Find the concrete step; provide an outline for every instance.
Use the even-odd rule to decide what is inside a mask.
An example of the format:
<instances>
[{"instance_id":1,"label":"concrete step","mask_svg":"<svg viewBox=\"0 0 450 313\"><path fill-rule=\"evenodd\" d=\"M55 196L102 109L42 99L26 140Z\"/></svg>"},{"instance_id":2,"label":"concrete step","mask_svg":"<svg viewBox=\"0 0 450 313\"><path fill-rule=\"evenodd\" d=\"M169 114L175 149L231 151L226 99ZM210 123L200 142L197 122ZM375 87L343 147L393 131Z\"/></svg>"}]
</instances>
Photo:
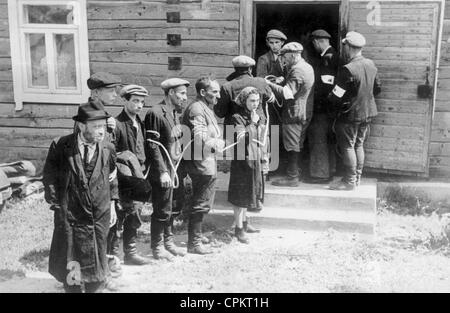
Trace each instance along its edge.
<instances>
[{"instance_id":1,"label":"concrete step","mask_svg":"<svg viewBox=\"0 0 450 313\"><path fill-rule=\"evenodd\" d=\"M281 228L313 230L325 230L331 228L336 230L360 233L373 233L374 229L376 212L377 181L373 179L365 179L360 187L353 191L338 191L330 190L328 185L317 185L300 183L298 187L293 188L272 186L270 182L266 182L266 188L264 208L260 213L249 213L253 223L260 227ZM210 215L215 218L229 218L233 213L232 205L228 202L227 197L229 174L220 173L218 178L214 208Z\"/></svg>"}]
</instances>

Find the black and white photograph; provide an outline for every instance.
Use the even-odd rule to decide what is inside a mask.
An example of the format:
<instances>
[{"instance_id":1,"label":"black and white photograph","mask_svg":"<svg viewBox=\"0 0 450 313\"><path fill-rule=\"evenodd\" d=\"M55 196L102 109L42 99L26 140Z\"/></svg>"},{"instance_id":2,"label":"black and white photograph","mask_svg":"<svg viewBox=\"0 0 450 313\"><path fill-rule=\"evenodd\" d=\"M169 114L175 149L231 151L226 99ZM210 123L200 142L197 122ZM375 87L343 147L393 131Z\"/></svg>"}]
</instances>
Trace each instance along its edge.
<instances>
[{"instance_id":1,"label":"black and white photograph","mask_svg":"<svg viewBox=\"0 0 450 313\"><path fill-rule=\"evenodd\" d=\"M266 312L276 310L281 301L275 295L325 293L450 293L450 1L431 0L0 0L0 293L139 293L164 294L170 298L154 296L150 302L170 305L176 311L215 311Z\"/></svg>"}]
</instances>

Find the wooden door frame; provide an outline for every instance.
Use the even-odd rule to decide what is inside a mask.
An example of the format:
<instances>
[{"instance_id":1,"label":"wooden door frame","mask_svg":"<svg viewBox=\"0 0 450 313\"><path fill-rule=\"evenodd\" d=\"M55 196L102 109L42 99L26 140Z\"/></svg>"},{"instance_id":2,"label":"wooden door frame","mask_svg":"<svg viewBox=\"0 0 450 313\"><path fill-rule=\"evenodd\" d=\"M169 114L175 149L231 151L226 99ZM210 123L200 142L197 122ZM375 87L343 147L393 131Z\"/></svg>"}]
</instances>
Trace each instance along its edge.
<instances>
[{"instance_id":1,"label":"wooden door frame","mask_svg":"<svg viewBox=\"0 0 450 313\"><path fill-rule=\"evenodd\" d=\"M316 5L325 4L340 4L339 13L339 39L341 38L341 34L346 32L341 32L348 24L348 20L342 20L341 17L348 18L348 0L319 0L317 1L311 0L240 0L240 21L239 44L239 54L254 57L255 45L255 38L254 34L255 28L255 5L259 3L272 4L318 4Z\"/></svg>"}]
</instances>

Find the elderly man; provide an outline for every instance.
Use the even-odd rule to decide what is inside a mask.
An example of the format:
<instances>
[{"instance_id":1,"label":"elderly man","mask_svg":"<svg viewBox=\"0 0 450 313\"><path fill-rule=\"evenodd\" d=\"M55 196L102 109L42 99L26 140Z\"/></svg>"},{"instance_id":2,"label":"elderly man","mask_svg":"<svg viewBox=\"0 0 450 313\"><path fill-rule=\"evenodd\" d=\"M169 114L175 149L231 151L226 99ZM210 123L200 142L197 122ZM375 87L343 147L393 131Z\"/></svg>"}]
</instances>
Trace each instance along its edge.
<instances>
[{"instance_id":1,"label":"elderly man","mask_svg":"<svg viewBox=\"0 0 450 313\"><path fill-rule=\"evenodd\" d=\"M337 143L342 154L344 169L344 175L342 180L330 186L331 189L342 190L354 190L360 183L364 162L364 149L363 145L370 127L371 119L377 115L377 109L374 96L380 92L380 86L377 77L377 69L373 61L362 56L362 48L366 45L366 40L362 34L352 31L342 40L344 57L348 63L339 70L335 85L329 96L330 101L334 104L337 112L336 131Z\"/></svg>"},{"instance_id":2,"label":"elderly man","mask_svg":"<svg viewBox=\"0 0 450 313\"><path fill-rule=\"evenodd\" d=\"M294 187L298 186L299 176L299 166L298 164L300 152L303 147L306 131L312 116L313 101L312 91L314 83L314 73L313 69L302 57L303 46L300 43L292 42L285 45L280 52L281 57L287 68L286 85L282 87L267 80L275 95L283 100L282 115L282 131L283 143L288 155L287 176L272 182L273 185L280 186Z\"/></svg>"},{"instance_id":3,"label":"elderly man","mask_svg":"<svg viewBox=\"0 0 450 313\"><path fill-rule=\"evenodd\" d=\"M128 265L145 265L150 261L137 254L137 231L141 224L140 213L142 209L142 202L134 201L138 199L132 195L141 194L143 196L138 198L142 201L149 201L151 186L150 188L148 181L144 179L145 161L146 161L145 150L145 128L139 116L145 103L145 100L148 95L147 90L141 86L135 85L127 85L121 89L120 95L124 102L124 109L116 118L116 127L114 131L114 142L118 159L118 177L121 202L121 209L116 212L118 217L117 223L110 230L109 238L108 253L118 257L120 236L122 232L123 239L124 263ZM133 160L136 165L132 166L128 164Z\"/></svg>"},{"instance_id":4,"label":"elderly man","mask_svg":"<svg viewBox=\"0 0 450 313\"><path fill-rule=\"evenodd\" d=\"M270 50L268 52L258 58L257 66L256 71L256 76L264 78L269 75L273 76L273 82L279 84L284 81L282 64L279 59L279 54L282 47L287 39L286 35L279 30L273 29L268 32L266 36L266 44Z\"/></svg>"},{"instance_id":5,"label":"elderly man","mask_svg":"<svg viewBox=\"0 0 450 313\"><path fill-rule=\"evenodd\" d=\"M173 212L173 201L175 172L172 166L178 163L182 158L179 141L182 137L182 133L180 123L180 118L183 108L187 101L187 88L190 84L188 81L177 78L172 78L162 82L161 87L164 91L165 96L163 101L157 105L151 107L147 113L145 119L145 127L148 134L147 138L159 141L164 148L150 141L149 145L151 148L149 157L150 161L150 182L152 186L152 194L153 212L151 218L151 247L154 258L170 260L175 256L184 256L185 252L176 246L174 242L174 236L172 232L174 217L181 212ZM183 188L182 174L178 171L179 184L179 188Z\"/></svg>"},{"instance_id":6,"label":"elderly man","mask_svg":"<svg viewBox=\"0 0 450 313\"><path fill-rule=\"evenodd\" d=\"M104 288L110 277L107 262L106 252L107 248L107 236L110 225L115 224L115 209L114 204L118 199L116 184L112 184L116 179L114 174L116 170L116 156L113 144L104 141L106 126L106 121L110 116L91 99L88 103L79 107L78 113L73 119L78 122L79 131L52 142L44 167L43 178L45 189L45 198L54 212L54 229L49 260L49 271L58 281L63 282L66 292L99 292Z\"/></svg>"},{"instance_id":7,"label":"elderly man","mask_svg":"<svg viewBox=\"0 0 450 313\"><path fill-rule=\"evenodd\" d=\"M324 30L320 29L312 32L311 37L315 49L320 56L320 62L316 65L315 69L314 103L313 116L307 132L308 139L310 150L310 177L308 182L317 184L328 183L335 169L335 148L332 142L333 138L332 127L334 115L332 103L328 99L328 95L333 88L337 72L338 62L338 56L336 51L330 44L330 34Z\"/></svg>"},{"instance_id":8,"label":"elderly man","mask_svg":"<svg viewBox=\"0 0 450 313\"><path fill-rule=\"evenodd\" d=\"M224 141L217 121L211 107L217 104L217 101L220 97L220 86L218 82L210 77L201 77L196 83L197 99L187 107L182 118L183 124L188 126L191 131L193 142L192 154L188 159L185 154L185 163L187 171L192 180L193 197L189 213L188 232L188 252L196 254L206 254L213 252L202 245L202 222L204 215L208 213L211 208L214 201L215 189L215 185L217 174L217 168L216 153L221 153L224 146Z\"/></svg>"}]
</instances>

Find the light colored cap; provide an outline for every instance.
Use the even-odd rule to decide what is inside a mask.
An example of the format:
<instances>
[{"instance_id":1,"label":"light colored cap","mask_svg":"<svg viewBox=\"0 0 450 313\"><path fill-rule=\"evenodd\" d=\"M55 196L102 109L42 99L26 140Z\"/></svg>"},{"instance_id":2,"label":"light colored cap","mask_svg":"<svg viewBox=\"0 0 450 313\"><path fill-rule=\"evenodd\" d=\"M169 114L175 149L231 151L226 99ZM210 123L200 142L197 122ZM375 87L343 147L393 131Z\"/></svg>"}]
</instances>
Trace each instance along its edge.
<instances>
[{"instance_id":1,"label":"light colored cap","mask_svg":"<svg viewBox=\"0 0 450 313\"><path fill-rule=\"evenodd\" d=\"M285 41L287 40L287 38L285 34L278 30L274 29L273 29L269 31L266 36L266 39L271 38L279 39Z\"/></svg>"},{"instance_id":2,"label":"light colored cap","mask_svg":"<svg viewBox=\"0 0 450 313\"><path fill-rule=\"evenodd\" d=\"M137 85L130 84L125 86L120 90L119 95L122 97L126 95L126 94L144 96L149 96L149 94L147 90L144 87Z\"/></svg>"},{"instance_id":3,"label":"light colored cap","mask_svg":"<svg viewBox=\"0 0 450 313\"><path fill-rule=\"evenodd\" d=\"M342 41L342 43L346 44L347 43L352 46L359 48L361 48L365 46L366 45L366 41L365 37L361 34L357 32L353 31L349 31L346 36Z\"/></svg>"},{"instance_id":4,"label":"light colored cap","mask_svg":"<svg viewBox=\"0 0 450 313\"><path fill-rule=\"evenodd\" d=\"M297 42L291 42L286 44L285 44L280 51L280 54L284 54L290 52L298 53L303 51L303 45Z\"/></svg>"},{"instance_id":5,"label":"light colored cap","mask_svg":"<svg viewBox=\"0 0 450 313\"><path fill-rule=\"evenodd\" d=\"M167 91L173 88L175 88L183 85L187 87L190 86L190 83L186 80L178 78L171 78L166 80L161 83L161 88L165 91Z\"/></svg>"},{"instance_id":6,"label":"light colored cap","mask_svg":"<svg viewBox=\"0 0 450 313\"><path fill-rule=\"evenodd\" d=\"M234 58L233 57L232 63L233 67L238 68L236 67L241 67L245 68L246 67L251 67L255 66L256 63L255 60L250 57L243 55L241 55Z\"/></svg>"}]
</instances>

